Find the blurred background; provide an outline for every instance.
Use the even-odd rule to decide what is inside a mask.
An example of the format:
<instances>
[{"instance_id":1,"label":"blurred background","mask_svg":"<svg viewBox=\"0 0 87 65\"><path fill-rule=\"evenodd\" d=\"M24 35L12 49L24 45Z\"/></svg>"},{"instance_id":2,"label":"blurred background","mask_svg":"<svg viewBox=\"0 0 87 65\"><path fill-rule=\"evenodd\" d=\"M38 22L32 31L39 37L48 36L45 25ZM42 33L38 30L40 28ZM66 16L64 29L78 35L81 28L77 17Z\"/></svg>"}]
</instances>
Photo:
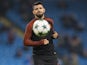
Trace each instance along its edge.
<instances>
[{"instance_id":1,"label":"blurred background","mask_svg":"<svg viewBox=\"0 0 87 65\"><path fill-rule=\"evenodd\" d=\"M54 26L55 30L59 33L59 39L54 40L55 50L57 51L58 59L58 63L61 65L87 65L87 0L40 0L38 1L42 1L46 9L46 13L45 15L53 19L54 21ZM34 17L32 13L32 3L33 3L39 0L0 0L0 65L33 65L32 54L32 47L27 47L23 45L23 38L26 25L30 20Z\"/></svg>"}]
</instances>

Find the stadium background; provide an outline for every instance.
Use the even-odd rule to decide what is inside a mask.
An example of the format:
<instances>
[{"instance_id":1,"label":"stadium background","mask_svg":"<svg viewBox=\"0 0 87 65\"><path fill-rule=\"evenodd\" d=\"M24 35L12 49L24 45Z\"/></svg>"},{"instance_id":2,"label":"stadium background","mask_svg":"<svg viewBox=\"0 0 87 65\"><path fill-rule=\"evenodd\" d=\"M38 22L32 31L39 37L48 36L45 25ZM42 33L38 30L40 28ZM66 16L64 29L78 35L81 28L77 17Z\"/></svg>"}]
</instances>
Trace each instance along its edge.
<instances>
[{"instance_id":1,"label":"stadium background","mask_svg":"<svg viewBox=\"0 0 87 65\"><path fill-rule=\"evenodd\" d=\"M59 39L54 40L55 49L56 49L58 57L59 64L64 65L87 65L87 1L85 0L40 0L38 1L42 1L46 9L46 13L45 15L52 18L54 21L54 26L55 30L59 33ZM0 0L0 65L33 65L32 56L32 47L24 47L23 45L23 41L24 31L27 23L33 18L32 11L32 3L39 0Z\"/></svg>"}]
</instances>

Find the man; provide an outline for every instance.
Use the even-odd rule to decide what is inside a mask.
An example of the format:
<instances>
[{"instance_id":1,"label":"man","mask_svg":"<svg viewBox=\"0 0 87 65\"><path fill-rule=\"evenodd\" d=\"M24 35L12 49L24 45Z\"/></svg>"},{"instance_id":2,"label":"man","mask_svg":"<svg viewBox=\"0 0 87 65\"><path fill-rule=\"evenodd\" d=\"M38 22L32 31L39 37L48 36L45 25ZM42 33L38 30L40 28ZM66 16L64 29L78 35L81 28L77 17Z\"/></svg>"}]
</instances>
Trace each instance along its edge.
<instances>
[{"instance_id":1,"label":"man","mask_svg":"<svg viewBox=\"0 0 87 65\"><path fill-rule=\"evenodd\" d=\"M57 65L57 58L56 53L54 49L53 40L54 38L58 38L58 34L55 30L54 32L53 25L53 20L49 18L45 17L44 12L45 14L45 9L42 3L40 2L35 2L33 6L33 13L35 17L35 18L28 23L26 27L24 38L24 45L27 46L33 46L33 55L34 65ZM44 39L37 36L36 36L32 30L33 24L36 20L38 20L39 19L44 19L45 20L50 24L51 28L50 32L49 33Z\"/></svg>"}]
</instances>

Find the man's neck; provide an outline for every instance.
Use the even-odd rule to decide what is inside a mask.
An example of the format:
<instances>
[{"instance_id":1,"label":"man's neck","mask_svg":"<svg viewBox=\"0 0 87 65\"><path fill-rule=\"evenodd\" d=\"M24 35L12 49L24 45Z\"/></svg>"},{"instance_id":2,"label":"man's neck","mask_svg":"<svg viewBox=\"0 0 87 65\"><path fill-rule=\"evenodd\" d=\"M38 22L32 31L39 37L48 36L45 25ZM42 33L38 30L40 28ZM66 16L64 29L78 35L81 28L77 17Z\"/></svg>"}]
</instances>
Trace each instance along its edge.
<instances>
[{"instance_id":1,"label":"man's neck","mask_svg":"<svg viewBox=\"0 0 87 65\"><path fill-rule=\"evenodd\" d=\"M36 16L34 17L37 19L44 19L46 17L44 15L40 18Z\"/></svg>"}]
</instances>

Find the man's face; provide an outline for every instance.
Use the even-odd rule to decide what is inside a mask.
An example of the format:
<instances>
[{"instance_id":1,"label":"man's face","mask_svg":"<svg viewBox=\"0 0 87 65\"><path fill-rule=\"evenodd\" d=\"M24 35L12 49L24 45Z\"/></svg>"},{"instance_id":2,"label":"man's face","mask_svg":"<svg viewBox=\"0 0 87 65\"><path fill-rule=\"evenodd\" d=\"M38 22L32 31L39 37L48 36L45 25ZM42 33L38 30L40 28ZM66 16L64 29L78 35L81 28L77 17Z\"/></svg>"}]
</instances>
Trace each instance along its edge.
<instances>
[{"instance_id":1,"label":"man's face","mask_svg":"<svg viewBox=\"0 0 87 65\"><path fill-rule=\"evenodd\" d=\"M44 9L43 5L39 4L40 5L35 5L33 8L33 14L38 17L41 18L45 12L45 7Z\"/></svg>"}]
</instances>

